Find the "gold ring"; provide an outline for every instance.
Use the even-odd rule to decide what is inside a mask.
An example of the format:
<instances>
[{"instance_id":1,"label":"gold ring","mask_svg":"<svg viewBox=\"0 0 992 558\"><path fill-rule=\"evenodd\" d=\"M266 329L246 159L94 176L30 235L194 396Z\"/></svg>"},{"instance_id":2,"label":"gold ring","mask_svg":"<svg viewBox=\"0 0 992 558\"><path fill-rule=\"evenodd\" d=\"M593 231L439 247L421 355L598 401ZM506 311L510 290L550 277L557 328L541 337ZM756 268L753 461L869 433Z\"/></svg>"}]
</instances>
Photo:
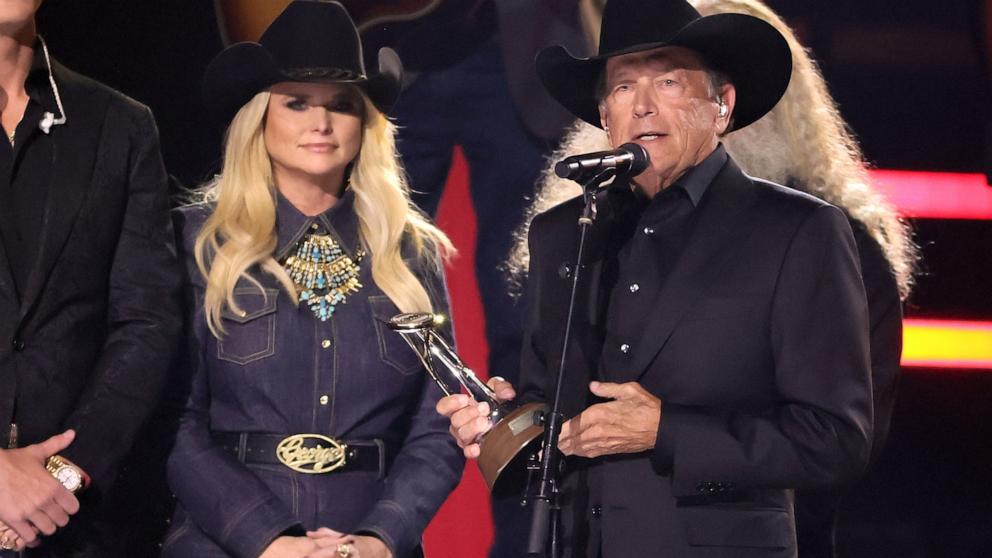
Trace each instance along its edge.
<instances>
[{"instance_id":1,"label":"gold ring","mask_svg":"<svg viewBox=\"0 0 992 558\"><path fill-rule=\"evenodd\" d=\"M16 549L16 544L12 544L13 541L10 541L6 532L0 538L0 550L12 550Z\"/></svg>"},{"instance_id":2,"label":"gold ring","mask_svg":"<svg viewBox=\"0 0 992 558\"><path fill-rule=\"evenodd\" d=\"M337 555L342 558L348 558L351 553L351 545L348 543L337 544L336 551Z\"/></svg>"}]
</instances>

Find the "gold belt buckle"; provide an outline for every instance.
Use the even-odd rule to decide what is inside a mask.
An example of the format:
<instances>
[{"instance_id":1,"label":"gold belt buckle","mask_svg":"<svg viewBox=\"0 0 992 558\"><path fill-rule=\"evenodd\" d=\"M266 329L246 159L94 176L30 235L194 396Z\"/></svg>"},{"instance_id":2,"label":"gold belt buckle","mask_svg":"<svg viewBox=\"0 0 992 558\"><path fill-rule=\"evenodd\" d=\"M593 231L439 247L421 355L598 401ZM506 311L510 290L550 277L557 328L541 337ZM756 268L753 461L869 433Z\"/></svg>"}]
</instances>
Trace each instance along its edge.
<instances>
[{"instance_id":1,"label":"gold belt buckle","mask_svg":"<svg viewBox=\"0 0 992 558\"><path fill-rule=\"evenodd\" d=\"M347 445L329 437L318 434L296 434L284 438L275 449L278 460L287 467L298 472L308 474L317 474L328 473L343 467L346 463L346 455Z\"/></svg>"}]
</instances>

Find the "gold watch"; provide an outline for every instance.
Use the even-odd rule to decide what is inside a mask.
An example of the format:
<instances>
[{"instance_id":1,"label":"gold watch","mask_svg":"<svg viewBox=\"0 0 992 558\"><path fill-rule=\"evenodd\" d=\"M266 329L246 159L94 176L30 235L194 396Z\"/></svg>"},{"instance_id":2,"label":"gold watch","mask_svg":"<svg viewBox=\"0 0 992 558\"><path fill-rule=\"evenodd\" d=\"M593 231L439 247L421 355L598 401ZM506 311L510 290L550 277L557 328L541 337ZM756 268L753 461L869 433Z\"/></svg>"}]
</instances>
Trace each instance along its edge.
<instances>
[{"instance_id":1,"label":"gold watch","mask_svg":"<svg viewBox=\"0 0 992 558\"><path fill-rule=\"evenodd\" d=\"M85 481L85 476L81 469L67 460L57 455L50 456L45 464L46 468L59 483L67 490L72 493L76 493L84 487Z\"/></svg>"}]
</instances>

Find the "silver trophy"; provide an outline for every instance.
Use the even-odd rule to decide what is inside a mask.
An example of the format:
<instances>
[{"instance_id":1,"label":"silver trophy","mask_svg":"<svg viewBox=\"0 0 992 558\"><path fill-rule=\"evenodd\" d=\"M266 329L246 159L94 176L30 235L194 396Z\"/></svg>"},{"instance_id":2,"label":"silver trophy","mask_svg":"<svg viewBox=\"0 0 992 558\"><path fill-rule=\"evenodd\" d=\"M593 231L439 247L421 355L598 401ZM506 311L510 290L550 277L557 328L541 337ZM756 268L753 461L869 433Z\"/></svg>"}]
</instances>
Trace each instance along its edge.
<instances>
[{"instance_id":1,"label":"silver trophy","mask_svg":"<svg viewBox=\"0 0 992 558\"><path fill-rule=\"evenodd\" d=\"M442 322L437 315L425 312L397 314L388 322L390 329L399 333L419 357L429 374L447 396L453 394L453 387L459 385L476 401L488 403L490 411L488 418L493 426L479 441L481 452L478 461L480 470L490 490L494 490L504 470L522 471L523 467L508 467L544 430L541 419L545 406L540 403L530 403L518 405L513 402L500 402L493 391L475 375L437 331L437 326Z\"/></svg>"}]
</instances>

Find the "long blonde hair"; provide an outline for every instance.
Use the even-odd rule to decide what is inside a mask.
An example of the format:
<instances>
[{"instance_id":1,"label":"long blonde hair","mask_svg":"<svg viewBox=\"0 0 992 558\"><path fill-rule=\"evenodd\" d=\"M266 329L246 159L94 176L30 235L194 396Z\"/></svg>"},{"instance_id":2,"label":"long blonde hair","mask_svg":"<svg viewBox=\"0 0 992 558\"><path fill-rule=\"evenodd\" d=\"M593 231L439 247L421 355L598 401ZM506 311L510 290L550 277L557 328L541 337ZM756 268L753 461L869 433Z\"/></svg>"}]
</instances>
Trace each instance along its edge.
<instances>
[{"instance_id":1,"label":"long blonde hair","mask_svg":"<svg viewBox=\"0 0 992 558\"><path fill-rule=\"evenodd\" d=\"M262 286L252 272L255 266L276 278L294 302L298 303L295 285L273 255L277 247L276 228L276 189L273 183L272 165L264 141L264 123L270 95L263 90L239 110L227 130L222 174L199 191L199 199L214 205L213 211L197 235L194 248L195 261L206 282L204 308L209 330L219 338L224 332L221 316L224 306L235 312L241 311L234 297L235 286L242 277L262 291ZM425 287L404 261L401 251L408 241L417 261L438 273L443 260L455 253L450 240L413 205L395 146L395 127L362 92L365 109L361 149L353 165L349 185L354 193L354 207L359 223L359 238L370 255L373 280L402 312L432 311L432 303Z\"/></svg>"},{"instance_id":2,"label":"long blonde hair","mask_svg":"<svg viewBox=\"0 0 992 558\"><path fill-rule=\"evenodd\" d=\"M759 0L689 0L703 15L731 12L752 15L773 25L788 41L793 57L793 71L788 90L774 109L757 122L725 136L723 142L727 150L744 171L751 175L790 185L820 198L845 210L851 218L863 224L872 238L879 243L895 277L901 296L905 299L911 290L918 254L909 228L889 202L871 186L862 152L840 113L815 62L783 20ZM578 185L558 178L549 167L542 176L534 202L528 211L525 223L516 234L516 243L505 266L512 285L518 287L524 278L529 260L526 237L532 217L580 193ZM552 156L552 160L582 152L610 149L608 138L602 130L579 121L569 130L560 149Z\"/></svg>"}]
</instances>

